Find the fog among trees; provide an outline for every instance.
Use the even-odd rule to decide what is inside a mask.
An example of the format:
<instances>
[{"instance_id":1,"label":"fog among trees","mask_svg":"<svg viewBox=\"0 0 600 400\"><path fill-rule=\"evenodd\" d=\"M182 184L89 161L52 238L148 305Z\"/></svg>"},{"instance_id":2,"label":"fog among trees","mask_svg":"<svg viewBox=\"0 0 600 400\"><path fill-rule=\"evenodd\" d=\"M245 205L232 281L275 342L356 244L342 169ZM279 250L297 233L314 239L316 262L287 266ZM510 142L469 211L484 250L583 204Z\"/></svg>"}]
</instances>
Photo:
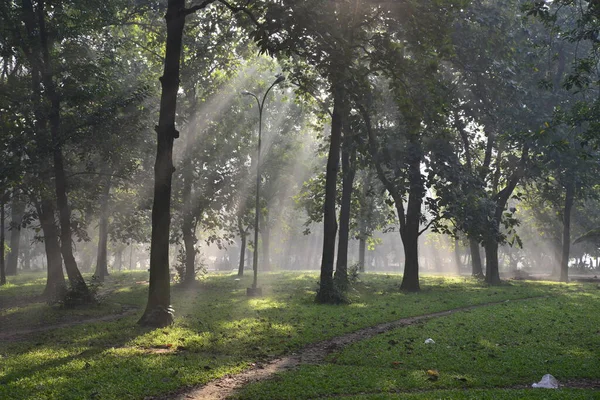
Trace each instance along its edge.
<instances>
[{"instance_id":1,"label":"fog among trees","mask_svg":"<svg viewBox=\"0 0 600 400\"><path fill-rule=\"evenodd\" d=\"M320 270L317 303L343 303L357 273L402 272L401 291L420 291L420 274L472 274L495 286L508 278L543 278L563 281L600 272L600 97L598 59L600 8L592 1L471 1L283 0L125 1L7 0L0 4L0 269L2 285L23 272L42 269L48 275L44 295L50 302L68 296L83 304L93 302L89 273L96 284L115 271L136 269L149 271L148 303L139 323L155 327L172 323L171 284L192 285L207 272L255 275L252 294L260 295L260 274L284 270Z\"/></svg>"}]
</instances>

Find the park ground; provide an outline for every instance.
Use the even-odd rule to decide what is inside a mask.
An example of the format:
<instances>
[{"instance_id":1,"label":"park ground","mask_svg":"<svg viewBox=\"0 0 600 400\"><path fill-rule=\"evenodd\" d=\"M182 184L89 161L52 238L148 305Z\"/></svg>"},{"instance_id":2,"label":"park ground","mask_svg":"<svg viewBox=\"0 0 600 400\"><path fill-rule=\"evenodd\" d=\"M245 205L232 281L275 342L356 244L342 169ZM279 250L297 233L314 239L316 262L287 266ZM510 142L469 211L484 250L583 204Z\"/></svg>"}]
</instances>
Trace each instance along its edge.
<instances>
[{"instance_id":1,"label":"park ground","mask_svg":"<svg viewBox=\"0 0 600 400\"><path fill-rule=\"evenodd\" d=\"M421 293L408 294L400 291L401 274L362 274L349 293L351 304L336 306L317 305L313 301L318 277L316 273L275 273L262 275L263 298L248 298L245 294L250 278L237 279L234 275L208 275L193 287L172 287L172 302L176 311L175 324L169 328L151 329L136 325L147 297L147 271L112 274L98 291L99 303L91 307L67 309L45 303L39 296L44 286L44 274L25 274L12 279L9 284L0 288L0 399L193 399L230 397L240 399L525 399L600 399L600 286L596 283L560 283L532 281L511 281L499 287L489 287L474 278L423 276ZM562 384L559 389L533 389L530 385L549 372ZM423 343L432 337L434 344Z\"/></svg>"}]
</instances>

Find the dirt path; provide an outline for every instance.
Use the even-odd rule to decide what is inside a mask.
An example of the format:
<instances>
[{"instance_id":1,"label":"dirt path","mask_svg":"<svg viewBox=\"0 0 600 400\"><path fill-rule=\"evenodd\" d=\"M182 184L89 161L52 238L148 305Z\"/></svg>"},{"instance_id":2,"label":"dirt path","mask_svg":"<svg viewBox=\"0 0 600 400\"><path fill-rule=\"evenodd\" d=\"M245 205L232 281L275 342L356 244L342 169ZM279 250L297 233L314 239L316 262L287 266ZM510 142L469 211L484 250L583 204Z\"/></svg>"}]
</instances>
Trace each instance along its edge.
<instances>
[{"instance_id":1,"label":"dirt path","mask_svg":"<svg viewBox=\"0 0 600 400\"><path fill-rule=\"evenodd\" d=\"M473 305L424 315L406 318L370 327L317 343L309 345L298 352L286 357L276 359L264 364L256 364L250 369L241 373L227 376L210 382L204 386L161 397L154 398L158 400L222 400L230 396L237 390L247 384L267 379L279 372L295 368L302 364L317 364L323 362L327 355L350 344L367 339L397 328L410 325L423 320L450 315L454 313L505 303L509 301L522 301L543 298L548 296L534 297Z\"/></svg>"},{"instance_id":2,"label":"dirt path","mask_svg":"<svg viewBox=\"0 0 600 400\"><path fill-rule=\"evenodd\" d=\"M99 322L105 322L119 319L132 314L138 311L138 307L124 307L123 311L117 314L113 314L101 317L88 318L86 319L72 320L57 324L26 329L14 331L0 332L0 340L5 341L14 341L23 339L27 339L23 336L31 334L50 331L56 329L70 327L83 324Z\"/></svg>"}]
</instances>

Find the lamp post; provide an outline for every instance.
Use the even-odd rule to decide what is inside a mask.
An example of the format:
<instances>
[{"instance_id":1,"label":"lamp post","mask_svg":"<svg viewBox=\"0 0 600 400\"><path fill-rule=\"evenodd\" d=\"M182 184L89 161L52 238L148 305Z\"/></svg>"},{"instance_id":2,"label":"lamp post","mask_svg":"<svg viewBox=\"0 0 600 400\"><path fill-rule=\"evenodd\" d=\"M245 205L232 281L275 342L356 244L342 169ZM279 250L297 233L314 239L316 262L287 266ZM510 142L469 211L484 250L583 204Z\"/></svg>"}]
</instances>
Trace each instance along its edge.
<instances>
[{"instance_id":1,"label":"lamp post","mask_svg":"<svg viewBox=\"0 0 600 400\"><path fill-rule=\"evenodd\" d=\"M258 96L251 92L243 90L242 95L250 96L254 97L257 103L259 111L259 128L258 133L257 156L256 194L255 203L254 243L253 262L253 283L251 288L247 288L247 296L262 296L262 289L257 287L258 257L258 233L260 205L259 203L260 195L260 177L261 179L260 168L261 140L262 130L262 118L265 101L268 94L273 87L285 80L284 76L280 74L266 91L261 101Z\"/></svg>"}]
</instances>

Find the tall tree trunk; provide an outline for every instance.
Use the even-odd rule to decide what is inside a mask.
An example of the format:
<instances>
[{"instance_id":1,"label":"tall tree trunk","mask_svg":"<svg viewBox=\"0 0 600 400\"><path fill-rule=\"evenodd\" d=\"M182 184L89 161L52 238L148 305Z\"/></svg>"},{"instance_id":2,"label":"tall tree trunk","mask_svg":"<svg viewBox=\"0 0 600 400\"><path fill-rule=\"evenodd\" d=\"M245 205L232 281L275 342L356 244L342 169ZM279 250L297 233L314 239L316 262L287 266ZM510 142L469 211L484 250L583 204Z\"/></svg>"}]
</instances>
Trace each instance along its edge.
<instances>
[{"instance_id":1,"label":"tall tree trunk","mask_svg":"<svg viewBox=\"0 0 600 400\"><path fill-rule=\"evenodd\" d=\"M146 308L138 323L147 326L161 327L169 325L173 322L170 299L169 243L172 176L174 169L172 156L173 142L180 135L175 127L175 122L179 84L180 57L182 50L182 38L185 22L185 0L169 0L165 17L167 29L166 50L163 75L160 79L162 87L159 115L159 122L156 128L157 138L157 152L155 168L154 200L152 210L152 225L150 267L150 280L148 300Z\"/></svg>"},{"instance_id":2,"label":"tall tree trunk","mask_svg":"<svg viewBox=\"0 0 600 400\"><path fill-rule=\"evenodd\" d=\"M53 78L53 70L51 64L48 38L45 23L45 1L39 1L37 9L39 37L43 63L42 74L42 79L44 86L44 92L49 103L50 107L48 114L48 119L50 126L55 183L60 226L61 252L72 290L77 293L82 302L92 301L91 295L79 270L73 254L71 233L70 209L68 204L67 189L67 181L65 172L62 145L62 139L60 133L60 97L56 90Z\"/></svg>"},{"instance_id":3,"label":"tall tree trunk","mask_svg":"<svg viewBox=\"0 0 600 400\"><path fill-rule=\"evenodd\" d=\"M342 104L343 98L343 92L337 83L332 86L334 101L334 105L331 124L331 128L330 145L326 170L325 197L324 206L323 243L319 289L315 300L318 303L339 303L341 300L334 286L333 274L335 251L335 241L337 232L336 209L337 182L343 121L343 108Z\"/></svg>"},{"instance_id":4,"label":"tall tree trunk","mask_svg":"<svg viewBox=\"0 0 600 400\"><path fill-rule=\"evenodd\" d=\"M4 193L0 199L0 285L6 284L5 258L5 216L5 212Z\"/></svg>"},{"instance_id":5,"label":"tall tree trunk","mask_svg":"<svg viewBox=\"0 0 600 400\"><path fill-rule=\"evenodd\" d=\"M405 265L401 289L410 292L415 292L420 290L419 277L418 238L420 234L419 230L420 226L422 200L425 193L424 183L420 168L421 166L421 152L418 144L414 143L411 146L414 147L409 162L409 182L410 186L408 203L406 213L405 226L401 230L401 236L403 243L405 255Z\"/></svg>"},{"instance_id":6,"label":"tall tree trunk","mask_svg":"<svg viewBox=\"0 0 600 400\"><path fill-rule=\"evenodd\" d=\"M356 173L354 165L356 154L355 150L350 149L351 144L349 135L345 135L344 142L342 149L342 194L340 214L339 238L337 252L336 269L334 277L338 287L345 288L348 286L348 249L350 226L351 203L354 180Z\"/></svg>"},{"instance_id":7,"label":"tall tree trunk","mask_svg":"<svg viewBox=\"0 0 600 400\"><path fill-rule=\"evenodd\" d=\"M96 267L94 275L100 282L104 281L105 276L109 275L108 270L107 254L109 227L109 206L111 182L111 176L110 173L107 177L103 188L100 207L99 232Z\"/></svg>"},{"instance_id":8,"label":"tall tree trunk","mask_svg":"<svg viewBox=\"0 0 600 400\"><path fill-rule=\"evenodd\" d=\"M562 252L560 274L560 282L568 282L568 266L570 249L570 245L571 237L570 239L571 211L574 203L575 191L575 184L574 179L570 179L567 184L566 191L563 215L563 231Z\"/></svg>"},{"instance_id":9,"label":"tall tree trunk","mask_svg":"<svg viewBox=\"0 0 600 400\"><path fill-rule=\"evenodd\" d=\"M263 260L261 265L263 272L271 271L270 245L270 232L269 219L268 215L262 215L261 220L261 228L259 231L261 237L262 253ZM267 214L263 212L262 214Z\"/></svg>"},{"instance_id":10,"label":"tall tree trunk","mask_svg":"<svg viewBox=\"0 0 600 400\"><path fill-rule=\"evenodd\" d=\"M469 238L469 243L471 256L472 272L472 276L478 278L483 278L483 269L481 259L480 251L480 247L478 241L472 238Z\"/></svg>"},{"instance_id":11,"label":"tall tree trunk","mask_svg":"<svg viewBox=\"0 0 600 400\"><path fill-rule=\"evenodd\" d=\"M7 257L6 264L6 275L16 275L17 273L18 258L20 246L22 220L25 210L25 203L16 190L13 195L11 210L11 219L10 228L11 232L10 237L10 251Z\"/></svg>"},{"instance_id":12,"label":"tall tree trunk","mask_svg":"<svg viewBox=\"0 0 600 400\"><path fill-rule=\"evenodd\" d=\"M47 262L47 280L43 296L50 301L58 300L63 294L66 289L66 284L63 269L62 257L58 237L58 231L56 226L54 205L52 199L43 198L40 204L36 204L36 207L44 237L44 244Z\"/></svg>"},{"instance_id":13,"label":"tall tree trunk","mask_svg":"<svg viewBox=\"0 0 600 400\"><path fill-rule=\"evenodd\" d=\"M196 245L197 241L196 234L196 213L192 197L193 169L191 155L187 154L184 158L182 165L182 173L183 187L182 191L183 203L183 214L182 233L185 251L185 273L183 279L184 284L191 284L195 282L195 277Z\"/></svg>"}]
</instances>

